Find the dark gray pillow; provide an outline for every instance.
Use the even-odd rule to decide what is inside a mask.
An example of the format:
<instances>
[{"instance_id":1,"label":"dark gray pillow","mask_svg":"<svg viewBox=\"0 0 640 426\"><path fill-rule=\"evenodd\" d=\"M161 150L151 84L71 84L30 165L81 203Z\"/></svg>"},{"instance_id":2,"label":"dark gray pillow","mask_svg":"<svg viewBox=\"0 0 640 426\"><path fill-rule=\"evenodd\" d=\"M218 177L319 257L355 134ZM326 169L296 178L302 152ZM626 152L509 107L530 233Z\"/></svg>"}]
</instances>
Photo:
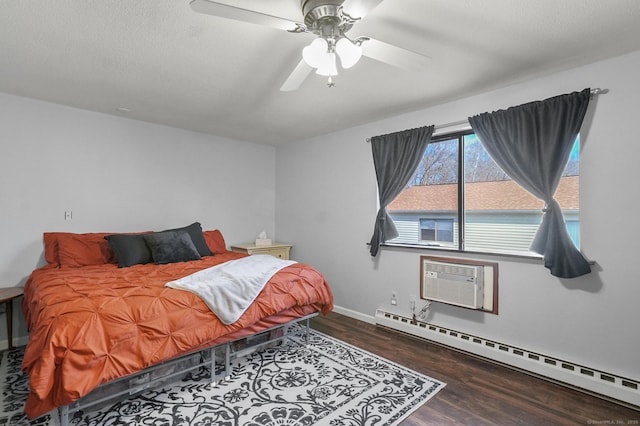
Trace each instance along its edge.
<instances>
[{"instance_id":1,"label":"dark gray pillow","mask_svg":"<svg viewBox=\"0 0 640 426\"><path fill-rule=\"evenodd\" d=\"M164 231L150 234L144 234L143 237L152 255L154 263L159 264L163 264L196 260L202 259L189 234L185 231Z\"/></svg>"},{"instance_id":2,"label":"dark gray pillow","mask_svg":"<svg viewBox=\"0 0 640 426\"><path fill-rule=\"evenodd\" d=\"M186 231L189 235L200 256L212 256L213 254L210 250L204 238L202 228L200 222L195 222L187 227L166 230L160 232L182 231Z\"/></svg>"},{"instance_id":3,"label":"dark gray pillow","mask_svg":"<svg viewBox=\"0 0 640 426\"><path fill-rule=\"evenodd\" d=\"M152 254L146 244L142 234L113 234L115 235L104 236L115 255L119 267L127 267L139 264L144 264L153 262Z\"/></svg>"}]
</instances>

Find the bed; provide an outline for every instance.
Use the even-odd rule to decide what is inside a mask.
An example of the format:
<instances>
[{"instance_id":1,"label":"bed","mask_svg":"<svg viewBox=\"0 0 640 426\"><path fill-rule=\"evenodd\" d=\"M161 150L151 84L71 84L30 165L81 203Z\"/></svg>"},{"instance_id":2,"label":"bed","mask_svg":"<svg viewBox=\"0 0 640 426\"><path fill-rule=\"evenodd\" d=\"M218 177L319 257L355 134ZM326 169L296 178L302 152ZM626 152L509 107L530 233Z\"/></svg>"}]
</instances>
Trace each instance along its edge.
<instances>
[{"instance_id":1,"label":"bed","mask_svg":"<svg viewBox=\"0 0 640 426\"><path fill-rule=\"evenodd\" d=\"M199 296L188 291L166 287L166 283L218 265L243 258L246 254L227 251L224 239L218 230L202 232L199 222L188 227L165 231L184 240L184 233L192 236L193 248L204 250L205 254L193 259L159 263L140 258L146 254L139 240L143 234L148 244L150 235L161 233L119 234L95 233L88 234L44 233L46 265L32 272L25 285L23 308L29 332L29 339L22 367L30 376L30 391L25 408L28 417L35 418L56 408L64 409L99 388L187 355L260 333L320 313L326 314L333 309L332 293L323 275L308 264L296 263L283 267L270 278L264 288L237 321L227 325L216 316ZM138 246L131 244L127 253L114 240L138 240Z\"/></svg>"}]
</instances>

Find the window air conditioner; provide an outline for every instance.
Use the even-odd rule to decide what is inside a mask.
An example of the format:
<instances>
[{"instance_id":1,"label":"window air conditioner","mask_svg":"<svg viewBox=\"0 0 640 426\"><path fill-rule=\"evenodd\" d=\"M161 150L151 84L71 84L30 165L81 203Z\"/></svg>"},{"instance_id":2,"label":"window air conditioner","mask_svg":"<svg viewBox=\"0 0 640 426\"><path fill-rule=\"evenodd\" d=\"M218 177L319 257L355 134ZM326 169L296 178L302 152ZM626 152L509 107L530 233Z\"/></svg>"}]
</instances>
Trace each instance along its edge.
<instances>
[{"instance_id":1,"label":"window air conditioner","mask_svg":"<svg viewBox=\"0 0 640 426\"><path fill-rule=\"evenodd\" d=\"M482 265L467 265L434 261L424 260L422 265L423 275L421 294L421 298L474 309L479 309L483 307L484 293L483 279L484 277Z\"/></svg>"}]
</instances>

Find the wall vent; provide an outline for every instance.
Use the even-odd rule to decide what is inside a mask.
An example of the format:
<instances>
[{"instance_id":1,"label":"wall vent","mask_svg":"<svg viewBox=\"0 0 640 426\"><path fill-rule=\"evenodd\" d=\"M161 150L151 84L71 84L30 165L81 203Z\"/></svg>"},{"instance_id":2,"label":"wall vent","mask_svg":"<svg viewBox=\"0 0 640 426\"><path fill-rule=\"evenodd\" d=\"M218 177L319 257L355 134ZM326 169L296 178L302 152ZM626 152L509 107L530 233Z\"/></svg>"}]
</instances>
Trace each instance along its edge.
<instances>
[{"instance_id":1,"label":"wall vent","mask_svg":"<svg viewBox=\"0 0 640 426\"><path fill-rule=\"evenodd\" d=\"M446 328L426 323L416 322L409 318L391 313L378 309L375 315L376 324L400 331L483 357L546 377L554 381L560 382L625 403L635 409L640 409L640 381L623 377L530 351Z\"/></svg>"}]
</instances>

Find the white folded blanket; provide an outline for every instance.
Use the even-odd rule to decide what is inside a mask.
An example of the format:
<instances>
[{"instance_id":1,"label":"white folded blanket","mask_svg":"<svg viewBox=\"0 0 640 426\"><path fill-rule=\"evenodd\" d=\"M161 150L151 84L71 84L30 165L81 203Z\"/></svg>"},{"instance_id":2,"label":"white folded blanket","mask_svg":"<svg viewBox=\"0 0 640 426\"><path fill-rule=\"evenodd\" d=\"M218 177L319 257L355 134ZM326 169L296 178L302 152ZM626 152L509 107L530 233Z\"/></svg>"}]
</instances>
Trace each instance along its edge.
<instances>
[{"instance_id":1,"label":"white folded blanket","mask_svg":"<svg viewBox=\"0 0 640 426\"><path fill-rule=\"evenodd\" d=\"M256 298L273 275L285 267L297 263L290 260L282 260L270 255L252 255L243 258L226 262L197 272L177 280L166 283L164 287L169 287L189 291L201 297L208 306L224 324L230 324L237 321Z\"/></svg>"}]
</instances>

